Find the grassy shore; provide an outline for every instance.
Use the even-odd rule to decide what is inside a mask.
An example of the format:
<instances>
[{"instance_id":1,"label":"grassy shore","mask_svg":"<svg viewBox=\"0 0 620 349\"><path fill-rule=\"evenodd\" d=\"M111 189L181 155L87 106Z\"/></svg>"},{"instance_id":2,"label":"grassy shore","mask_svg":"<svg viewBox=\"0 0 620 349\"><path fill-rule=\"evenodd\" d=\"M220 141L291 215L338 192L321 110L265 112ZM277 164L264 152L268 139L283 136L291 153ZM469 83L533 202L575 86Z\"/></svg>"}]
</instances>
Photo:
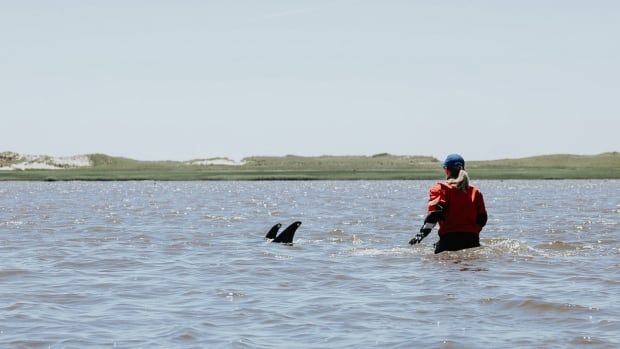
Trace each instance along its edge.
<instances>
[{"instance_id":1,"label":"grassy shore","mask_svg":"<svg viewBox=\"0 0 620 349\"><path fill-rule=\"evenodd\" d=\"M372 156L332 156L310 157L291 156L279 157L252 157L244 159L243 165L191 165L187 162L163 161L141 161L98 154L89 155L93 166L58 170L8 170L0 171L0 180L62 181L67 180L92 180L109 181L132 180L160 180L164 181L181 180L357 180L436 179L444 176L440 161L431 157L417 156L399 156L387 154L379 154ZM516 159L467 162L467 169L473 179L605 179L620 178L620 153L614 152L590 156L566 155L553 155Z\"/></svg>"}]
</instances>

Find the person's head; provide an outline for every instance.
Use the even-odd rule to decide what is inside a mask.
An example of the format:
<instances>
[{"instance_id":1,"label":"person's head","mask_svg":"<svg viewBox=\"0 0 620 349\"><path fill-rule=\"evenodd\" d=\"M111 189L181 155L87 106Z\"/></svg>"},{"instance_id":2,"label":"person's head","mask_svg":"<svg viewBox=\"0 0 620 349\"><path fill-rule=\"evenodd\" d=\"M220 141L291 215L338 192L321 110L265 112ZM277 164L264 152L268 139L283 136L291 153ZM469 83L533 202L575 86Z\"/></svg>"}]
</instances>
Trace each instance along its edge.
<instances>
[{"instance_id":1,"label":"person's head","mask_svg":"<svg viewBox=\"0 0 620 349\"><path fill-rule=\"evenodd\" d=\"M446 157L443 163L443 167L445 171L448 178L457 178L460 171L465 169L465 161L461 155L457 154L451 154Z\"/></svg>"}]
</instances>

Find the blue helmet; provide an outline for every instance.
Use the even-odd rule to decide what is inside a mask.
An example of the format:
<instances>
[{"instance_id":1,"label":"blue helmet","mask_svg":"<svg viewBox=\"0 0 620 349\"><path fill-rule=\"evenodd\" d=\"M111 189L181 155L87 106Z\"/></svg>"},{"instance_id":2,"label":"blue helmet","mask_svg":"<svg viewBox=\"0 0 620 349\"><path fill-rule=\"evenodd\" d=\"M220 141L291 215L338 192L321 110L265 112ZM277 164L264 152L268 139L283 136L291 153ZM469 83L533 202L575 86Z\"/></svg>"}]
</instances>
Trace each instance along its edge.
<instances>
[{"instance_id":1,"label":"blue helmet","mask_svg":"<svg viewBox=\"0 0 620 349\"><path fill-rule=\"evenodd\" d=\"M445 168L454 168L459 167L464 168L465 166L465 161L461 155L457 154L451 154L446 157L446 158L443 164L444 169Z\"/></svg>"}]
</instances>

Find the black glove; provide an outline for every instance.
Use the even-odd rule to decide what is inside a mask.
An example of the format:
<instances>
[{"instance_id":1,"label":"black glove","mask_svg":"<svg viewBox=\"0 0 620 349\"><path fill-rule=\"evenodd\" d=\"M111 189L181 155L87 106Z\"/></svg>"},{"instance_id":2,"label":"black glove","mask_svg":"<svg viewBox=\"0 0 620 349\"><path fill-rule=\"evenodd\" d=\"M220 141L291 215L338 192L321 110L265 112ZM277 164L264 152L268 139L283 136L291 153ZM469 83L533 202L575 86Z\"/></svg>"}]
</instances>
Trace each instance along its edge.
<instances>
[{"instance_id":1,"label":"black glove","mask_svg":"<svg viewBox=\"0 0 620 349\"><path fill-rule=\"evenodd\" d=\"M432 228L423 228L425 227L421 228L419 233L414 236L409 242L410 245L413 245L419 243L428 235L429 235L432 230Z\"/></svg>"}]
</instances>

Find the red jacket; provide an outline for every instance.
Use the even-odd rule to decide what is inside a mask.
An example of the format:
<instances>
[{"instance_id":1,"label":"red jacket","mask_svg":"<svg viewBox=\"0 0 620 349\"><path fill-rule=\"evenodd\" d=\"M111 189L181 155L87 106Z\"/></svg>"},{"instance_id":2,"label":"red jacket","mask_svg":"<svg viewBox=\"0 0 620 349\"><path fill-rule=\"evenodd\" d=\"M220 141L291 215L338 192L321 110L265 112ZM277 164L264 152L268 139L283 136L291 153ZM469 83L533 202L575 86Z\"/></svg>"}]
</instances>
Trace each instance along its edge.
<instances>
[{"instance_id":1,"label":"red jacket","mask_svg":"<svg viewBox=\"0 0 620 349\"><path fill-rule=\"evenodd\" d=\"M443 213L438 221L439 225L439 237L449 233L470 233L479 234L482 228L486 223L487 214L482 193L475 186L469 186L466 193L453 186L446 183L441 182L434 185L430 190L429 196L428 210L429 214L437 211L443 209Z\"/></svg>"}]
</instances>

